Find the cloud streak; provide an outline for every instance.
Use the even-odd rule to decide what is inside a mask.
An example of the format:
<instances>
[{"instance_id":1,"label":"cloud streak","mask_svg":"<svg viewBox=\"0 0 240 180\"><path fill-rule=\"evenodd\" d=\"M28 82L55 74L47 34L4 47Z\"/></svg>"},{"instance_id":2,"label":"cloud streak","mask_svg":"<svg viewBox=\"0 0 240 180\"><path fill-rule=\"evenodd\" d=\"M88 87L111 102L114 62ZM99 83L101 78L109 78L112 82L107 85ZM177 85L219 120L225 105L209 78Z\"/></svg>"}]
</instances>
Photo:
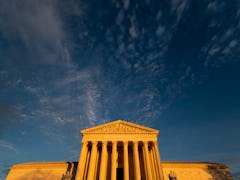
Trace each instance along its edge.
<instances>
[{"instance_id":1,"label":"cloud streak","mask_svg":"<svg viewBox=\"0 0 240 180\"><path fill-rule=\"evenodd\" d=\"M4 1L1 1L0 8L1 12L0 23L0 30L5 36L7 41L11 43L12 49L16 49L18 45L14 43L15 39L18 39L22 46L21 50L27 53L30 58L27 60L40 63L51 63L59 61L63 53L63 43L65 36L61 22L54 1L49 1L33 2L28 0L19 2L15 1L8 2Z\"/></svg>"},{"instance_id":2,"label":"cloud streak","mask_svg":"<svg viewBox=\"0 0 240 180\"><path fill-rule=\"evenodd\" d=\"M8 150L12 151L16 153L18 153L18 151L12 144L7 142L3 140L0 140L0 151L2 149L3 150L7 150L8 152Z\"/></svg>"}]
</instances>

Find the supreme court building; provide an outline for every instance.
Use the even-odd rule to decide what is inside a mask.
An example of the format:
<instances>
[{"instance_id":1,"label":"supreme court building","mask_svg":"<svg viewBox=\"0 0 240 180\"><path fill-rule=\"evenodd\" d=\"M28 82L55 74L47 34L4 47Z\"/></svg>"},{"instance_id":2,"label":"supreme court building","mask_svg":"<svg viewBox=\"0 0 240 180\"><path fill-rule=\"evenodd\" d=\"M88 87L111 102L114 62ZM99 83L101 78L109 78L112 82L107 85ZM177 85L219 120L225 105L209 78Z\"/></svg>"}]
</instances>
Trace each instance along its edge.
<instances>
[{"instance_id":1,"label":"supreme court building","mask_svg":"<svg viewBox=\"0 0 240 180\"><path fill-rule=\"evenodd\" d=\"M220 179L232 180L232 178L227 167L224 165L213 163L185 162L161 162L160 153L158 147L158 130L132 123L120 120L119 120L82 130L82 148L80 154L79 162L60 162L28 163L13 165L7 177L7 180L20 180L29 179L33 180L37 179L52 180L100 180L172 180L201 180Z\"/></svg>"}]
</instances>

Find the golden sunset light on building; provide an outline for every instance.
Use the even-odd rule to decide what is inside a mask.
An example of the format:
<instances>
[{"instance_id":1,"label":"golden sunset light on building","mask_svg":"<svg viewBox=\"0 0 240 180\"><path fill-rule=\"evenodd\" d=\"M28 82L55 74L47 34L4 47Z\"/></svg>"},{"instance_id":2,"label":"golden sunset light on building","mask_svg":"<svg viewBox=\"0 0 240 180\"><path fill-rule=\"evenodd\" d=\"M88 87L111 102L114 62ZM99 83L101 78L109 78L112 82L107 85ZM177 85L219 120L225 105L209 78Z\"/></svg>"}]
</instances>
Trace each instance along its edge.
<instances>
[{"instance_id":1,"label":"golden sunset light on building","mask_svg":"<svg viewBox=\"0 0 240 180\"><path fill-rule=\"evenodd\" d=\"M82 130L82 150L81 148L79 163L69 162L33 163L17 164L12 167L7 177L7 180L39 179L64 180L99 180L142 180L140 179L149 180L197 180L224 179L231 180L232 178L227 167L224 165L213 163L183 162L162 162L160 158L160 153L158 147L158 130L132 123L121 120L112 122Z\"/></svg>"}]
</instances>

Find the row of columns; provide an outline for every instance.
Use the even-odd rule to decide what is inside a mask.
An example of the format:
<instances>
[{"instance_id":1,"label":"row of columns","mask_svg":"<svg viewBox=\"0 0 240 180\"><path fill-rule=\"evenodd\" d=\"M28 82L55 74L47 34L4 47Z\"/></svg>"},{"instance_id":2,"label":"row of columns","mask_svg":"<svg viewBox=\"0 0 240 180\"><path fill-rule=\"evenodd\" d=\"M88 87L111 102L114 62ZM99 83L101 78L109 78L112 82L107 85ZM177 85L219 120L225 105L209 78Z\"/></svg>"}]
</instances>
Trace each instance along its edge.
<instances>
[{"instance_id":1,"label":"row of columns","mask_svg":"<svg viewBox=\"0 0 240 180\"><path fill-rule=\"evenodd\" d=\"M98 147L99 141L91 142L91 150L89 148L89 142L83 142L80 157L79 165L76 177L76 180L82 180L86 178L86 176L88 180L95 180L98 166L97 157L98 159ZM149 146L149 142L144 140L142 147L144 162L145 175L147 180L151 180L155 178L162 180L163 178L161 171L160 156L158 151L158 147L157 142L151 142L152 151L153 155L150 155ZM102 145L99 178L101 180L106 180L107 177L108 153L107 147L109 142L105 141L100 144ZM133 146L132 148L133 152L134 178L136 180L141 180L140 164L139 155L139 141L133 141ZM117 146L119 141L111 141L112 146L111 165L111 180L116 180L117 174L117 167L118 163L117 161L118 157ZM124 180L129 180L129 154L128 150L129 142L127 141L123 141L123 159L124 165L123 163ZM90 161L88 166L87 159L87 154L91 151L90 156ZM157 171L155 175L151 172L155 171L153 170Z\"/></svg>"}]
</instances>

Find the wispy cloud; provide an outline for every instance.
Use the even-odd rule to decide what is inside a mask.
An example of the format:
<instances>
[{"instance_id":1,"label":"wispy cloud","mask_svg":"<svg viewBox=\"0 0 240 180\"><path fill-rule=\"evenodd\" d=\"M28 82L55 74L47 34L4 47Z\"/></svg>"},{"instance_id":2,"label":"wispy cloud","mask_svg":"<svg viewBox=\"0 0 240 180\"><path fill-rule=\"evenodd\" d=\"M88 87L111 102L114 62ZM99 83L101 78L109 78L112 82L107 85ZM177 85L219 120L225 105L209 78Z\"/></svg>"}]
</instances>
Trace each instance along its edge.
<instances>
[{"instance_id":1,"label":"wispy cloud","mask_svg":"<svg viewBox=\"0 0 240 180\"><path fill-rule=\"evenodd\" d=\"M238 43L236 39L235 39L231 41L230 42L228 46L230 47L228 48L234 48Z\"/></svg>"},{"instance_id":2,"label":"wispy cloud","mask_svg":"<svg viewBox=\"0 0 240 180\"><path fill-rule=\"evenodd\" d=\"M229 22L226 27L226 24L223 22L228 21L235 22L237 19L237 17L229 14L227 16L228 18L223 20L217 16L213 15L210 14L213 13L224 13L226 10L226 5L224 2L212 1L208 3L208 5L206 9L206 16L212 19L212 23L209 25L210 31L216 31L216 32L209 37L210 41L202 47L202 56L204 60L203 64L207 67L211 66L213 67L217 67L222 65L228 62L234 61L238 61L238 57L239 47L238 43L239 39L238 37L239 31L236 29L238 29L238 25L234 23L229 24ZM224 29L224 31L219 31L217 30ZM231 14L235 14L234 10Z\"/></svg>"},{"instance_id":3,"label":"wispy cloud","mask_svg":"<svg viewBox=\"0 0 240 180\"><path fill-rule=\"evenodd\" d=\"M129 33L130 35L133 39L137 38L139 34L138 31L136 24L136 18L134 14L131 18L131 25L129 29Z\"/></svg>"},{"instance_id":4,"label":"wispy cloud","mask_svg":"<svg viewBox=\"0 0 240 180\"><path fill-rule=\"evenodd\" d=\"M12 144L7 142L3 140L0 140L0 151L2 149L3 150L7 150L8 152L8 150L12 151L16 153L18 153L18 151Z\"/></svg>"},{"instance_id":5,"label":"wispy cloud","mask_svg":"<svg viewBox=\"0 0 240 180\"><path fill-rule=\"evenodd\" d=\"M120 26L122 25L124 19L125 13L124 15L124 10L120 9L117 16L116 20L116 24Z\"/></svg>"},{"instance_id":6,"label":"wispy cloud","mask_svg":"<svg viewBox=\"0 0 240 180\"><path fill-rule=\"evenodd\" d=\"M0 31L6 35L6 40L10 42L17 38L23 44L22 48L25 53L26 60L26 66L33 68L30 73L32 78L23 77L21 81L15 79L15 75L20 72L15 67L13 72L1 70L2 74L7 76L6 80L9 82L6 86L19 90L20 92L32 97L31 103L24 98L19 102L15 102L21 110L19 115L23 124L41 123L40 128L43 134L55 138L60 135L57 130L47 131L55 126L62 130L66 124L76 128L78 133L79 128L82 128L96 121L96 109L95 105L97 96L97 85L93 87L93 82L98 72L97 66L96 68L78 70L71 58L71 54L69 49L73 47L74 43L67 41L68 33L64 26L64 19L71 15L80 17L83 14L81 8L84 8L70 2L63 4L52 1L43 1L35 3L30 1L20 2L5 2L1 1L0 11L4 14L0 18ZM45 79L46 75L39 70L34 68L36 66L46 66L47 72L49 78ZM85 31L80 34L86 36L87 34ZM65 6L61 11L58 7ZM6 113L6 107L2 112ZM14 113L8 112L9 115ZM17 45L12 43L13 46ZM52 78L53 76L58 78Z\"/></svg>"},{"instance_id":7,"label":"wispy cloud","mask_svg":"<svg viewBox=\"0 0 240 180\"><path fill-rule=\"evenodd\" d=\"M91 125L96 125L97 120L98 122L97 116L97 112L96 114L97 108L97 104L99 95L100 95L97 90L94 84L92 84L91 87L88 88L86 93L87 97L86 102L86 108L87 118Z\"/></svg>"},{"instance_id":8,"label":"wispy cloud","mask_svg":"<svg viewBox=\"0 0 240 180\"><path fill-rule=\"evenodd\" d=\"M172 12L175 12L176 13L177 21L178 22L179 22L184 12L187 7L188 3L189 3L188 0L171 0L171 6Z\"/></svg>"},{"instance_id":9,"label":"wispy cloud","mask_svg":"<svg viewBox=\"0 0 240 180\"><path fill-rule=\"evenodd\" d=\"M161 36L164 32L165 31L165 27L160 25L160 27L159 25L156 31L156 35L158 36Z\"/></svg>"},{"instance_id":10,"label":"wispy cloud","mask_svg":"<svg viewBox=\"0 0 240 180\"><path fill-rule=\"evenodd\" d=\"M21 44L23 44L22 51L24 51L31 57L31 61L46 63L50 63L58 61L61 57L62 53L64 37L65 36L61 22L56 8L56 4L52 1L44 1L38 2L26 1L18 2L12 1L14 2L1 1L0 8L2 15L0 18L0 30L5 36L9 42L13 42L15 39L19 39ZM17 44L11 43L12 47Z\"/></svg>"},{"instance_id":11,"label":"wispy cloud","mask_svg":"<svg viewBox=\"0 0 240 180\"><path fill-rule=\"evenodd\" d=\"M219 11L224 7L225 3L224 2L212 1L208 4L207 9L210 11L215 11L213 12Z\"/></svg>"},{"instance_id":12,"label":"wispy cloud","mask_svg":"<svg viewBox=\"0 0 240 180\"><path fill-rule=\"evenodd\" d=\"M212 56L218 52L219 52L220 48L221 47L213 47L208 51L210 52L208 52L210 56Z\"/></svg>"},{"instance_id":13,"label":"wispy cloud","mask_svg":"<svg viewBox=\"0 0 240 180\"><path fill-rule=\"evenodd\" d=\"M124 3L124 8L127 9L128 9L130 1L129 0L125 0L123 1Z\"/></svg>"}]
</instances>

